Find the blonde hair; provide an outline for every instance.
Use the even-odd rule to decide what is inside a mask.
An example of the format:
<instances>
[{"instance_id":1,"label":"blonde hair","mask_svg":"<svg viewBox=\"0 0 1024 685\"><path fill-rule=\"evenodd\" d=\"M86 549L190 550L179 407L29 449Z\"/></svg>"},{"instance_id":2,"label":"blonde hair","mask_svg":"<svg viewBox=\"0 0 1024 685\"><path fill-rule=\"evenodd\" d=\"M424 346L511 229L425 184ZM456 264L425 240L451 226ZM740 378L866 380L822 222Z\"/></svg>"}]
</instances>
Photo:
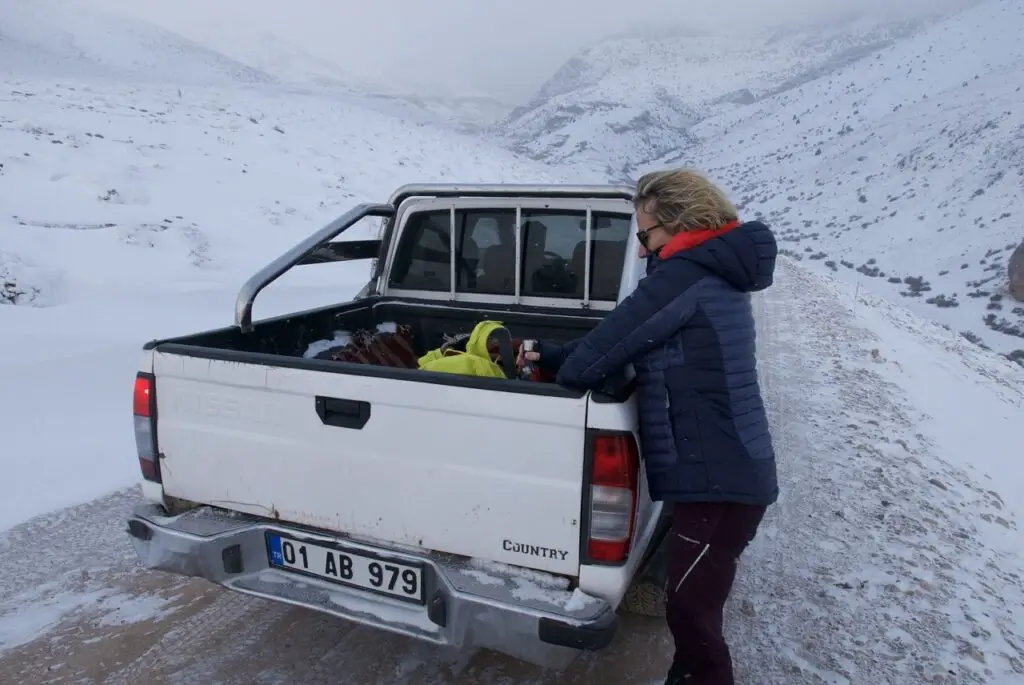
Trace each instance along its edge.
<instances>
[{"instance_id":1,"label":"blonde hair","mask_svg":"<svg viewBox=\"0 0 1024 685\"><path fill-rule=\"evenodd\" d=\"M662 227L670 234L686 231L715 228L738 220L738 211L721 190L699 172L688 169L675 169L648 173L642 176L637 183L633 202L635 207L653 216Z\"/></svg>"}]
</instances>

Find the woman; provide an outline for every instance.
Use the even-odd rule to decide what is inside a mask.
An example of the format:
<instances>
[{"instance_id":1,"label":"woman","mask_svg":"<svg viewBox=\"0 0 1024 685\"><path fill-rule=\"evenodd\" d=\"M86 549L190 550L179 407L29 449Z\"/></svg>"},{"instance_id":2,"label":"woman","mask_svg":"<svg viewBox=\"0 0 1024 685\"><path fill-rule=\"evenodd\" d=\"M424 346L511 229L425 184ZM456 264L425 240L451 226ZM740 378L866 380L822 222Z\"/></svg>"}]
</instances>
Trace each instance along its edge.
<instances>
[{"instance_id":1,"label":"woman","mask_svg":"<svg viewBox=\"0 0 1024 685\"><path fill-rule=\"evenodd\" d=\"M754 537L766 509L778 496L774 451L756 374L755 329L750 294L772 285L777 248L772 231L760 222L739 223L736 209L710 181L690 170L673 170L647 174L638 180L634 201L641 257L648 258L647 274L636 289L586 336L561 346L543 342L528 358L555 374L558 383L578 387L598 387L603 379L631 362L636 370L641 444L651 497L672 505L673 521L670 538L667 620L675 642L675 657L665 685L730 685L734 682L730 652L723 636L723 608L730 592L739 556Z\"/></svg>"}]
</instances>

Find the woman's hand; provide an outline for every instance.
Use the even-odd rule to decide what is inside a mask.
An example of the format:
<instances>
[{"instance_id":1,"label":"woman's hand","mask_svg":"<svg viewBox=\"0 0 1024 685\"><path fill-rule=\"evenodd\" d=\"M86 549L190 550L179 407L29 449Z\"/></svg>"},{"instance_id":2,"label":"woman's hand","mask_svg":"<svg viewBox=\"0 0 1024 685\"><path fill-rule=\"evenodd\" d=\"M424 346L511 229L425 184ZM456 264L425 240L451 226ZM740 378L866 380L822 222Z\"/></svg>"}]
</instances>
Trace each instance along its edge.
<instances>
[{"instance_id":1,"label":"woman's hand","mask_svg":"<svg viewBox=\"0 0 1024 685\"><path fill-rule=\"evenodd\" d=\"M525 346L520 345L516 363L517 368L522 368L527 361L538 362L540 359L540 352L536 350L528 352L525 351Z\"/></svg>"}]
</instances>

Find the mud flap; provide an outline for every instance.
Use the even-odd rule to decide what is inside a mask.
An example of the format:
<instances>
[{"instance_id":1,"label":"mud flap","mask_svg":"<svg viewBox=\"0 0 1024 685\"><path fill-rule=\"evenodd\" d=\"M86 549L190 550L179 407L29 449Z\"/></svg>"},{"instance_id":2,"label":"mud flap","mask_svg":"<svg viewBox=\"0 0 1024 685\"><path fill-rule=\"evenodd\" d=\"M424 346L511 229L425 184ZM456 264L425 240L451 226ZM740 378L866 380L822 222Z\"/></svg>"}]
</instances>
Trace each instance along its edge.
<instances>
[{"instance_id":1,"label":"mud flap","mask_svg":"<svg viewBox=\"0 0 1024 685\"><path fill-rule=\"evenodd\" d=\"M669 556L668 552L669 544L669 534L672 522L672 514L663 511L659 524L650 548L635 577L635 583L649 583L659 587L664 587L667 582L668 576Z\"/></svg>"}]
</instances>

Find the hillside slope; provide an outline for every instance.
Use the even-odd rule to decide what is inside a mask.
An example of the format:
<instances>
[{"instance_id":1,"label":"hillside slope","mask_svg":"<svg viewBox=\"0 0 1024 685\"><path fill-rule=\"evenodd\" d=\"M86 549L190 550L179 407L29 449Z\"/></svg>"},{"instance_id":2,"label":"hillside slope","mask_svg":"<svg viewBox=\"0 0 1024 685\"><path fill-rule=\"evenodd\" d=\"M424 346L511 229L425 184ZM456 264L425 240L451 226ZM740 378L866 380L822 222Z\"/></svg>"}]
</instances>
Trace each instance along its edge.
<instances>
[{"instance_id":1,"label":"hillside slope","mask_svg":"<svg viewBox=\"0 0 1024 685\"><path fill-rule=\"evenodd\" d=\"M128 14L97 9L84 0L6 0L0 6L0 78L48 80L74 78L97 82L172 85L182 89L206 86L242 87L279 94L292 93L299 96L318 94L390 116L467 131L485 126L504 115L511 107L491 97L448 94L423 95L358 78L341 64L317 57L264 28L250 25L243 16L235 18L226 26L221 22L205 23L202 16L180 16L166 27Z\"/></svg>"},{"instance_id":2,"label":"hillside slope","mask_svg":"<svg viewBox=\"0 0 1024 685\"><path fill-rule=\"evenodd\" d=\"M658 35L626 36L604 39L565 64L528 104L514 110L499 128L507 144L517 151L554 164L572 163L593 166L615 179L631 177L637 166L663 156L666 152L692 144L691 126L716 113L733 110L805 83L868 54L915 30L921 19L887 23L859 20L840 24L733 35L670 32Z\"/></svg>"},{"instance_id":3,"label":"hillside slope","mask_svg":"<svg viewBox=\"0 0 1024 685\"><path fill-rule=\"evenodd\" d=\"M741 565L744 569L728 621L734 640L739 682L848 685L869 683L966 685L1024 681L1024 539L1020 527L1024 504L1017 495L1024 486L1024 470L1016 457L1024 440L1024 424L1019 419L1024 400L1024 371L899 307L831 278L815 275L783 256L779 261L775 286L759 297L759 347L764 353L761 370L779 462L781 495Z\"/></svg>"},{"instance_id":4,"label":"hillside slope","mask_svg":"<svg viewBox=\"0 0 1024 685\"><path fill-rule=\"evenodd\" d=\"M273 75L229 58L219 52L153 25L120 15L107 13L68 2L59 4L50 0L5 0L0 10L0 77L17 78L60 75L178 84L270 84L279 81Z\"/></svg>"},{"instance_id":5,"label":"hillside slope","mask_svg":"<svg viewBox=\"0 0 1024 685\"><path fill-rule=\"evenodd\" d=\"M817 80L737 110L713 117L692 128L693 143L657 160L656 165L697 164L732 188L748 213L765 215L778 230L786 250L814 267L844 273L871 289L1007 354L1024 357L1024 304L1007 296L1007 262L1022 238L1024 159L1024 6L1012 0L992 0Z\"/></svg>"}]
</instances>

